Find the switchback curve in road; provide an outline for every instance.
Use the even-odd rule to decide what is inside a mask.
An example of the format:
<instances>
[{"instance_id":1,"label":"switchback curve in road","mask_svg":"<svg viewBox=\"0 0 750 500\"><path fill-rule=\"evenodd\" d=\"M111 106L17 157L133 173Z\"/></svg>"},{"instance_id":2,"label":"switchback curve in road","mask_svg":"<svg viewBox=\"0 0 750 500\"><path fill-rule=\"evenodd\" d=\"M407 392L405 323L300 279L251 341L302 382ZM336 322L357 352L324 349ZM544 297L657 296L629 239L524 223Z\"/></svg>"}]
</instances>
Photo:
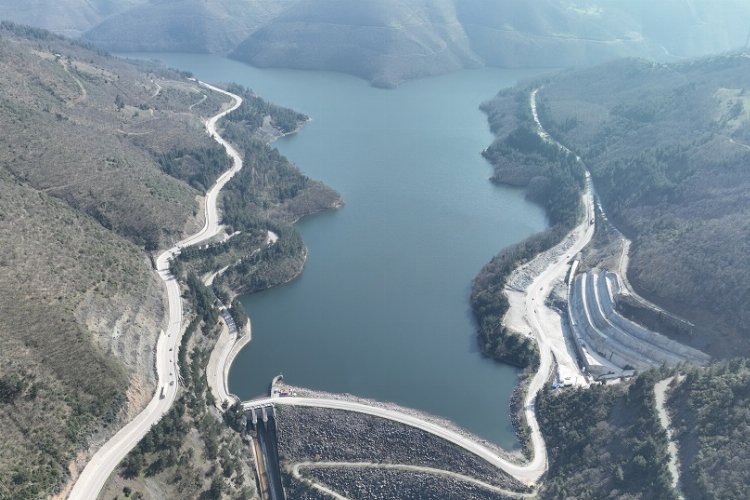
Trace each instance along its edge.
<instances>
[{"instance_id":1,"label":"switchback curve in road","mask_svg":"<svg viewBox=\"0 0 750 500\"><path fill-rule=\"evenodd\" d=\"M203 228L162 253L156 260L156 270L165 284L168 302L168 322L166 330L161 332L157 340L155 361L156 367L157 390L145 409L121 429L96 452L86 466L73 487L69 500L87 500L96 498L110 475L121 461L147 433L150 429L170 408L176 397L179 385L177 359L182 332L182 307L179 284L169 270L169 262L183 248L201 243L215 236L220 230L217 202L219 192L232 177L243 165L241 155L217 133L216 127L219 120L241 106L243 99L236 95L203 82L197 82L203 87L230 97L233 101L231 106L210 118L205 123L207 133L223 147L232 159L232 166L220 176L205 196L205 220Z\"/></svg>"}]
</instances>

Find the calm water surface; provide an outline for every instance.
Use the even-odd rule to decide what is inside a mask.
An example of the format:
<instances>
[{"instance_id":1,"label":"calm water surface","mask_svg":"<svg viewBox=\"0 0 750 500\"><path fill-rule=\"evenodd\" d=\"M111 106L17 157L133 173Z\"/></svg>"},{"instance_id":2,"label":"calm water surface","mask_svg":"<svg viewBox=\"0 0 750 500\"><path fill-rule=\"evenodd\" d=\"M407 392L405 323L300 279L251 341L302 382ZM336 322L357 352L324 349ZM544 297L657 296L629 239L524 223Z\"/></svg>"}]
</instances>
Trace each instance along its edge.
<instances>
[{"instance_id":1,"label":"calm water surface","mask_svg":"<svg viewBox=\"0 0 750 500\"><path fill-rule=\"evenodd\" d=\"M282 372L288 383L394 402L448 418L475 433L508 448L516 445L507 408L518 371L482 358L477 349L475 328L468 303L471 279L497 251L545 227L543 211L525 200L520 191L489 184L490 167L479 154L492 140L486 119L477 106L501 89L539 72L491 69L475 70L410 82L394 90L380 90L357 78L333 73L257 69L216 56L177 54L148 55L211 82L240 82L267 99L305 113L314 119L299 134L279 140L275 146L309 175L340 191L347 205L340 210L309 217L297 225L310 252L304 274L293 283L242 299L253 323L253 340L232 365L230 389L244 399L264 394L272 377Z\"/></svg>"}]
</instances>

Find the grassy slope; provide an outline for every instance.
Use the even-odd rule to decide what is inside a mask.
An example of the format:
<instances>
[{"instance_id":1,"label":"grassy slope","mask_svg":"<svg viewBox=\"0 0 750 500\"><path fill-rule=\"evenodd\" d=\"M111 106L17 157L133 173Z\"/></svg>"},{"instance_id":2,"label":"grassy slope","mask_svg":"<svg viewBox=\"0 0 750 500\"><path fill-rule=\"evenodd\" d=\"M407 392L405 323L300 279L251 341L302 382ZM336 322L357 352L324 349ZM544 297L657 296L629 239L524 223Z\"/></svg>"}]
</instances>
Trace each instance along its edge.
<instances>
[{"instance_id":1,"label":"grassy slope","mask_svg":"<svg viewBox=\"0 0 750 500\"><path fill-rule=\"evenodd\" d=\"M77 318L76 309L84 295L91 289L104 297L116 297L136 308L142 308L141 297L159 304L159 290L149 275L146 264L133 247L59 201L18 184L2 175L1 226L4 236L1 241L0 304L0 381L20 380L19 392L13 397L0 398L0 425L3 429L3 445L0 449L0 497L5 492L13 498L35 498L56 489L66 473L65 467L73 449L83 444L86 438L101 425L114 422L126 400L124 390L128 384L129 372L92 343L91 334ZM110 266L85 259L107 256ZM133 327L129 333L137 336L147 333ZM151 322L159 320L147 312Z\"/></svg>"},{"instance_id":2,"label":"grassy slope","mask_svg":"<svg viewBox=\"0 0 750 500\"><path fill-rule=\"evenodd\" d=\"M542 119L551 132L582 155L590 167L599 193L610 216L633 241L629 278L641 294L697 324L695 342L716 356L750 354L747 283L750 278L750 256L744 249L750 237L750 197L750 177L745 166L750 158L750 147L745 146L750 136L750 105L744 91L750 84L750 59L743 55L705 59L677 65L656 65L631 59L596 68L567 73L551 78L542 91Z\"/></svg>"},{"instance_id":3,"label":"grassy slope","mask_svg":"<svg viewBox=\"0 0 750 500\"><path fill-rule=\"evenodd\" d=\"M196 114L216 111L220 103L212 97L190 114L187 107L201 98L200 92L174 72L132 65L44 33L5 26L0 31L0 122L4 123L0 146L0 226L4 235L0 242L0 417L4 435L0 455L0 497L37 498L58 490L66 479L68 463L79 449L115 431L121 421L143 405L153 390L153 344L163 321L163 287L151 272L144 245L164 246L201 222L193 217L199 192L160 170L156 154L187 145L211 145ZM152 79L158 79L163 89L157 97ZM124 106L118 111L114 102L119 94Z\"/></svg>"}]
</instances>

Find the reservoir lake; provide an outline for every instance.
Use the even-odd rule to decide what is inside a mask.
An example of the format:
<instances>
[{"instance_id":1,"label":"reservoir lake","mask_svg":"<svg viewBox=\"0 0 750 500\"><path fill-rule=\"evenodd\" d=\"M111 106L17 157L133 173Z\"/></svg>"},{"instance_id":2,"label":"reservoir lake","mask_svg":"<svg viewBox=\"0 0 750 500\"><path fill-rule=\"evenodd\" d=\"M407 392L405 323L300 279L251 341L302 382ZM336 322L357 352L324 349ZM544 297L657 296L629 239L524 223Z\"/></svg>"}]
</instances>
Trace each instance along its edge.
<instances>
[{"instance_id":1,"label":"reservoir lake","mask_svg":"<svg viewBox=\"0 0 750 500\"><path fill-rule=\"evenodd\" d=\"M238 82L269 101L305 113L313 119L299 133L280 139L274 145L307 175L336 189L344 199L345 207L306 218L296 224L310 253L302 276L287 285L241 298L252 321L252 340L236 359L230 373L230 390L245 400L265 394L272 378L282 372L287 384L393 402L449 419L468 430L507 449L519 446L511 425L509 403L519 370L481 357L469 297L472 279L499 250L547 227L543 210L525 199L522 191L490 184L491 167L479 154L493 141L485 116L478 105L520 80L539 74L540 70L478 69L412 81L390 90L376 89L363 80L344 74L256 68L218 56L189 54L128 54L131 57L161 60L169 66L193 72L199 79L212 83Z\"/></svg>"}]
</instances>

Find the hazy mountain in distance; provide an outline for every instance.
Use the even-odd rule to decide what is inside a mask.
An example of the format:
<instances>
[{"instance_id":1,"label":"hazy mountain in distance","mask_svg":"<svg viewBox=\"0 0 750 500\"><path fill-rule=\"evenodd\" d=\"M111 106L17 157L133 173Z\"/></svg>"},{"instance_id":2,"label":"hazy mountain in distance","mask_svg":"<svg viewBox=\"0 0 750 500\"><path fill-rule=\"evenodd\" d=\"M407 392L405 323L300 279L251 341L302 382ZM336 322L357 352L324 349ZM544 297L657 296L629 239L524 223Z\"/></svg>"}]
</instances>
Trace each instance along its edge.
<instances>
[{"instance_id":1,"label":"hazy mountain in distance","mask_svg":"<svg viewBox=\"0 0 750 500\"><path fill-rule=\"evenodd\" d=\"M106 49L116 51L170 51L226 53L232 50L259 27L264 25L291 3L284 0L152 0L106 20L86 33L83 38Z\"/></svg>"},{"instance_id":2,"label":"hazy mountain in distance","mask_svg":"<svg viewBox=\"0 0 750 500\"><path fill-rule=\"evenodd\" d=\"M70 35L78 35L111 51L173 51L229 54L236 59L260 66L341 71L357 75L383 86L397 85L402 80L483 65L506 67L546 67L581 66L629 56L669 61L735 49L745 45L750 31L750 2L744 0L432 0L27 0L5 0L0 8L0 18L26 23Z\"/></svg>"},{"instance_id":3,"label":"hazy mountain in distance","mask_svg":"<svg viewBox=\"0 0 750 500\"><path fill-rule=\"evenodd\" d=\"M471 40L472 48L488 65L506 67L547 66L553 67L581 65L624 56L639 56L652 57L660 55L656 46L644 37L636 17L613 2L611 6L605 6L608 0L588 2L576 4L559 0L539 0L532 2L521 0L505 0L501 2L490 0L456 0L460 20Z\"/></svg>"},{"instance_id":4,"label":"hazy mountain in distance","mask_svg":"<svg viewBox=\"0 0 750 500\"><path fill-rule=\"evenodd\" d=\"M365 0L354 2L339 0L302 0L253 34L234 51L232 56L255 65L343 71L362 76L382 85L395 84L404 79L483 64L502 67L579 66L629 56L667 60L730 50L744 45L750 28L750 3L742 0L665 0L661 2L608 0L569 1L565 0L441 0Z\"/></svg>"},{"instance_id":5,"label":"hazy mountain in distance","mask_svg":"<svg viewBox=\"0 0 750 500\"><path fill-rule=\"evenodd\" d=\"M730 50L746 45L750 31L750 2L744 0L664 0L657 2L646 0L635 0L627 3L627 8L641 23L644 36L652 40L670 54L680 57L692 57ZM614 7L620 2L616 0L605 0Z\"/></svg>"},{"instance_id":6,"label":"hazy mountain in distance","mask_svg":"<svg viewBox=\"0 0 750 500\"><path fill-rule=\"evenodd\" d=\"M587 1L539 0L532 2L521 0L455 0L459 19L471 40L473 50L489 65L510 66L544 65L549 62L559 66L581 65L601 62L618 57L633 56L663 59L700 56L735 49L744 45L750 32L750 2L742 0L663 0L656 2L648 0L591 0Z\"/></svg>"},{"instance_id":7,"label":"hazy mountain in distance","mask_svg":"<svg viewBox=\"0 0 750 500\"><path fill-rule=\"evenodd\" d=\"M302 0L248 38L232 53L233 57L260 66L269 66L342 71L364 77L378 85L390 86L408 78L443 73L461 68L478 66L482 63L471 50L467 35L457 18L454 0L363 0L355 2L347 0Z\"/></svg>"},{"instance_id":8,"label":"hazy mountain in distance","mask_svg":"<svg viewBox=\"0 0 750 500\"><path fill-rule=\"evenodd\" d=\"M0 19L7 20L47 29L57 33L72 37L78 37L110 16L144 3L149 0L3 0L0 4Z\"/></svg>"}]
</instances>

